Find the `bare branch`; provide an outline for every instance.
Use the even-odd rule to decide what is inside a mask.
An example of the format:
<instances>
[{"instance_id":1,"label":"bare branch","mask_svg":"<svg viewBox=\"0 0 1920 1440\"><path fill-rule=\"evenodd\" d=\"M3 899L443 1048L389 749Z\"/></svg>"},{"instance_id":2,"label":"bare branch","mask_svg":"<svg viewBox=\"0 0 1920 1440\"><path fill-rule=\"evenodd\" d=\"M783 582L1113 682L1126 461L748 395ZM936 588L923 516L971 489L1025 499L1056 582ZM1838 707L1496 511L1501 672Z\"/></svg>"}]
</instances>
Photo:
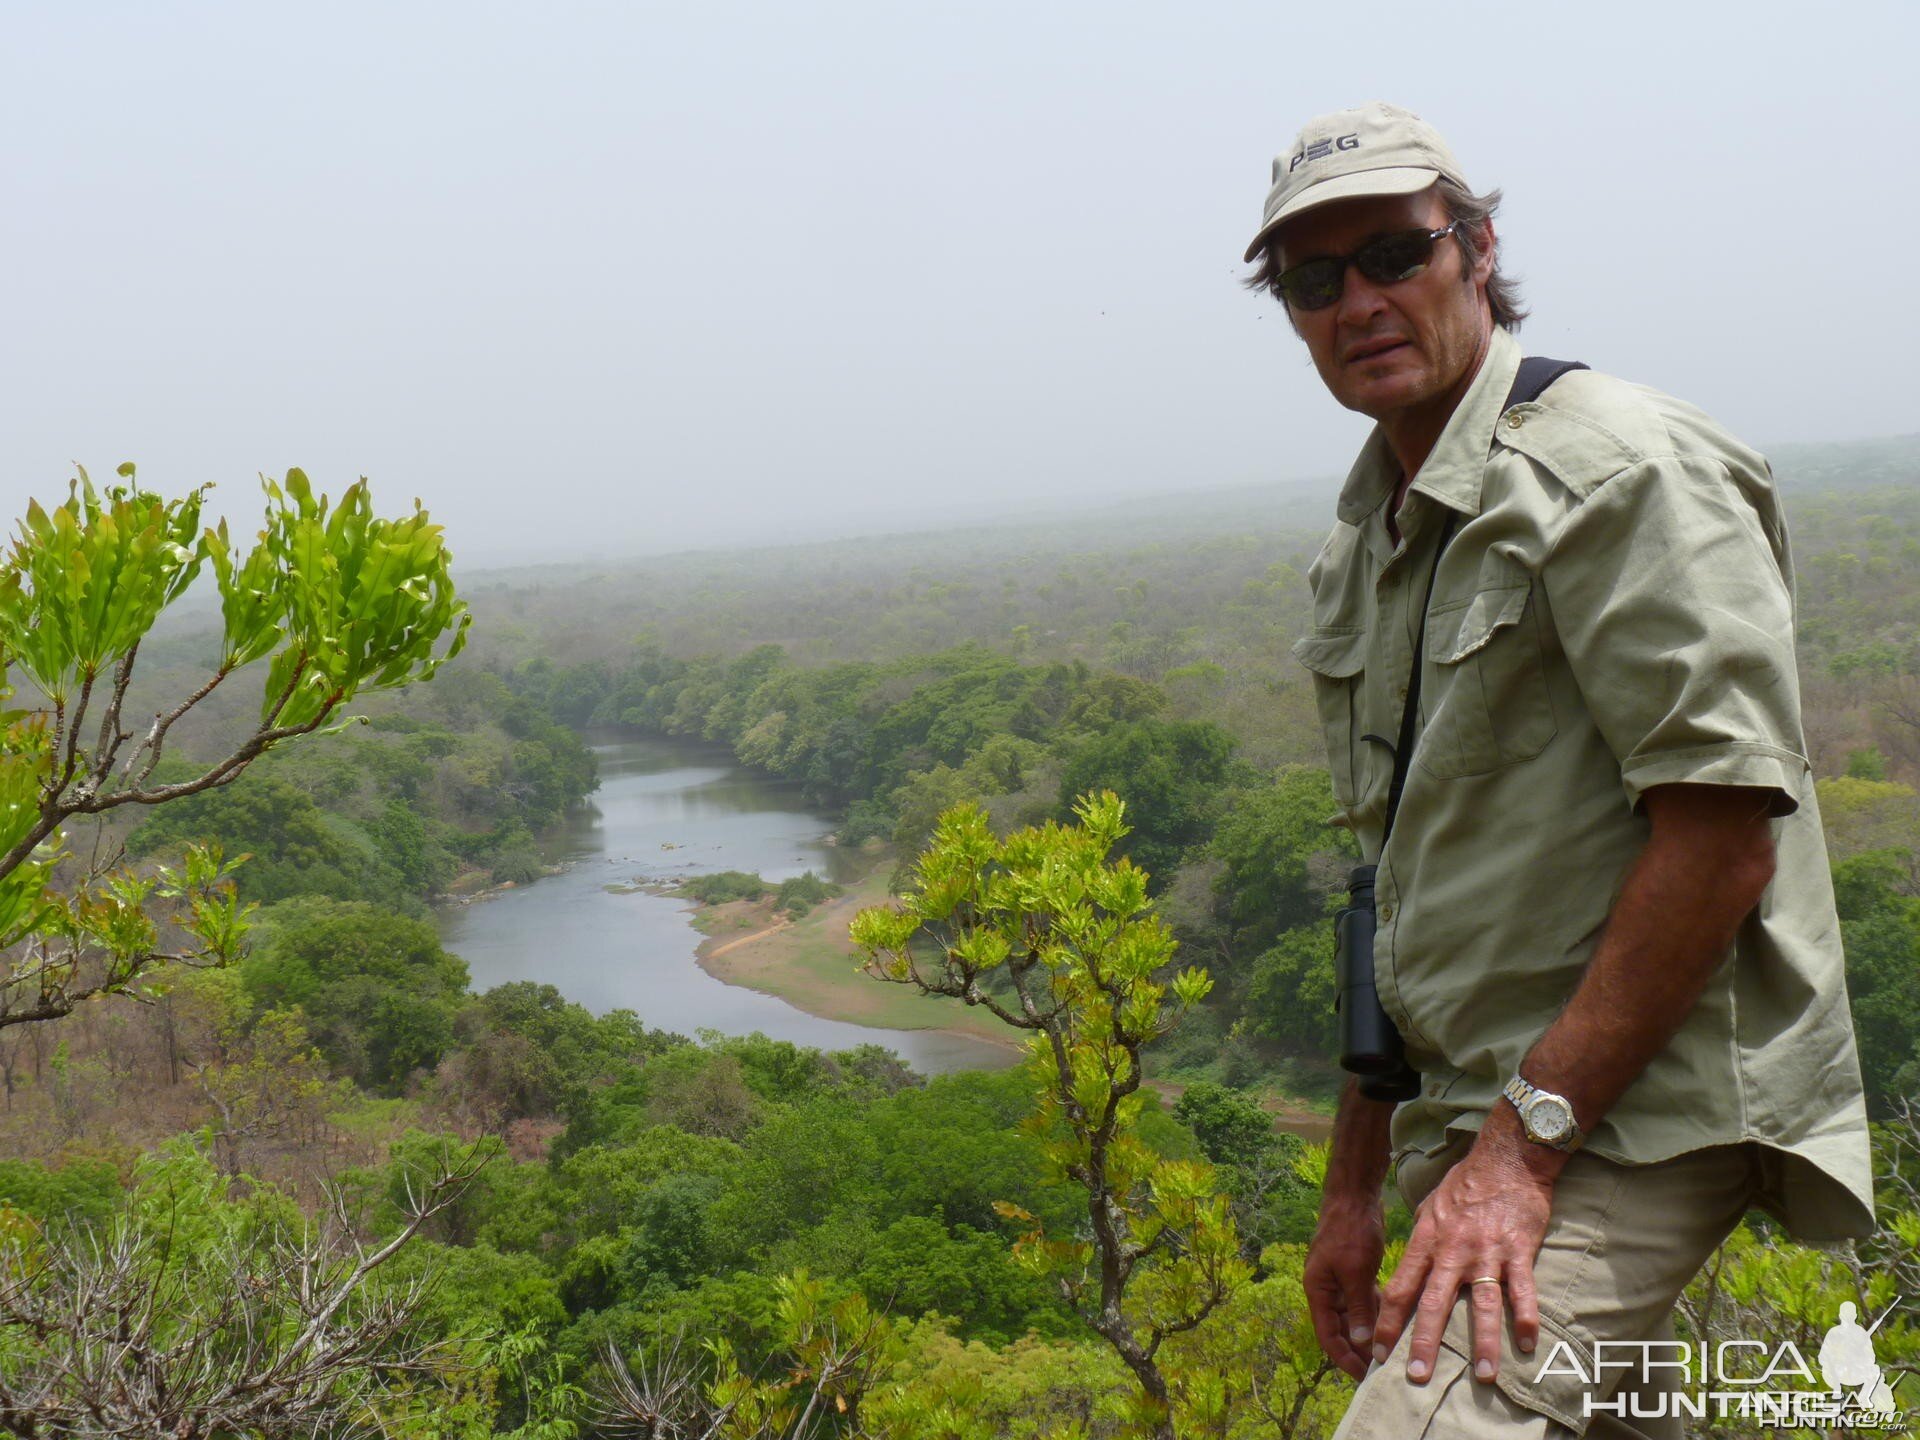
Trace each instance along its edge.
<instances>
[{"instance_id":1,"label":"bare branch","mask_svg":"<svg viewBox=\"0 0 1920 1440\"><path fill-rule=\"evenodd\" d=\"M139 646L137 639L124 654L115 669L112 693L102 718L99 736L90 765L90 788L98 789L110 775L118 747L130 736L119 729L122 708Z\"/></svg>"},{"instance_id":2,"label":"bare branch","mask_svg":"<svg viewBox=\"0 0 1920 1440\"><path fill-rule=\"evenodd\" d=\"M223 665L213 676L172 710L163 715L156 713L154 724L142 742L129 757L122 779L129 775L143 752L149 755L138 779L132 782L136 788L145 783L160 759L167 733L175 722L206 697L225 679L229 672Z\"/></svg>"},{"instance_id":3,"label":"bare branch","mask_svg":"<svg viewBox=\"0 0 1920 1440\"><path fill-rule=\"evenodd\" d=\"M80 693L71 713L67 718L64 744L57 749L55 762L60 778L52 787L52 793L56 795L67 788L73 781L78 761L79 739L89 705L95 677L91 673L83 675Z\"/></svg>"},{"instance_id":4,"label":"bare branch","mask_svg":"<svg viewBox=\"0 0 1920 1440\"><path fill-rule=\"evenodd\" d=\"M255 1435L273 1439L367 1432L372 1406L390 1382L432 1377L454 1362L447 1342L424 1339L414 1329L429 1283L421 1281L377 1291L367 1283L371 1273L417 1233L417 1223L370 1251L333 1222L292 1233L258 1233L220 1238L191 1251L174 1231L171 1213L158 1228L144 1228L130 1215L104 1235L87 1228L54 1227L30 1243L12 1239L0 1253L0 1322L16 1335L0 1370L0 1425L18 1435L92 1437ZM436 1204L446 1204L473 1169L454 1166L430 1186Z\"/></svg>"}]
</instances>

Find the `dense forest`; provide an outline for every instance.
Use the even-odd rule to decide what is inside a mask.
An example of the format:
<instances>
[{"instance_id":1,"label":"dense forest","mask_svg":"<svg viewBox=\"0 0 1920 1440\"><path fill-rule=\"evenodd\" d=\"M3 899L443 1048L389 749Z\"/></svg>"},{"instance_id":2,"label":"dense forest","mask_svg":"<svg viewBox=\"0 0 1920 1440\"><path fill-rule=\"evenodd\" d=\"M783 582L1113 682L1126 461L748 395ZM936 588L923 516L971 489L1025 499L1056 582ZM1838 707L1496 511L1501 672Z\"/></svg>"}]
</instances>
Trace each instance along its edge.
<instances>
[{"instance_id":1,"label":"dense forest","mask_svg":"<svg viewBox=\"0 0 1920 1440\"><path fill-rule=\"evenodd\" d=\"M1049 1101L1046 1065L923 1077L878 1045L825 1053L761 1036L673 1035L628 1010L594 1015L551 987L521 982L474 994L465 963L440 945L433 906L481 889L542 883L541 836L596 789L589 731L687 737L726 745L740 764L795 782L848 850L909 894L968 805L983 819L971 843L1072 847L1089 886L1167 945L1138 976L1145 1025L1110 1036L1152 1080L1118 1109L1129 1164L1115 1192L1141 1232L1178 1235L1125 1297L1133 1325L1188 1304L1199 1316L1156 1348L1177 1433L1265 1440L1328 1435L1352 1386L1320 1360L1298 1286L1325 1150L1273 1127L1274 1103L1325 1109L1332 1095L1330 902L1352 852L1333 812L1310 685L1291 659L1325 502L1248 489L1137 507L1041 533L1015 527L666 557L615 571L538 570L462 577L473 639L441 669L355 698L356 723L269 747L229 784L96 816L88 838L150 868L217 844L251 929L222 963L175 964L46 1020L0 1027L0 1423L25 1434L88 1433L87 1397L122 1384L127 1412L199 1416L183 1434L604 1435L1087 1437L1155 1433L1135 1366L1071 1280L1086 1217L1087 1187L1061 1164L1077 1136ZM1884 1234L1841 1255L1799 1249L1754 1215L1688 1297L1689 1333L1818 1336L1842 1295L1880 1304L1920 1285L1920 730L1920 442L1787 451L1778 462L1794 531L1804 702L1878 1144ZM143 643L133 695L151 709L200 685L234 618L190 597ZM252 703L220 690L186 720L151 781L184 784L248 731ZM1896 1316L1876 1338L1884 1362L1915 1364L1920 1325ZM1126 831L1106 847L1084 796L1123 800ZM1008 1001L1014 982L989 971L983 996Z\"/></svg>"}]
</instances>

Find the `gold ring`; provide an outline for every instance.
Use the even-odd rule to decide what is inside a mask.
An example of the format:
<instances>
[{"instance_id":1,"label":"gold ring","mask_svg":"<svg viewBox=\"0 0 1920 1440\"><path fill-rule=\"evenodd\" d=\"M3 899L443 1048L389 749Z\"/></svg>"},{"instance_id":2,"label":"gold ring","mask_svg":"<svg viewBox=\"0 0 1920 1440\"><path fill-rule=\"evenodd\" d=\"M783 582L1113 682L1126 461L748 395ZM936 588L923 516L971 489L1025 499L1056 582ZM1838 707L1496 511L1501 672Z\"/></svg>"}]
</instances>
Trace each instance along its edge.
<instances>
[{"instance_id":1,"label":"gold ring","mask_svg":"<svg viewBox=\"0 0 1920 1440\"><path fill-rule=\"evenodd\" d=\"M1499 1276L1485 1276L1477 1277L1470 1281L1470 1286L1475 1286L1488 1283L1502 1286L1503 1282Z\"/></svg>"}]
</instances>

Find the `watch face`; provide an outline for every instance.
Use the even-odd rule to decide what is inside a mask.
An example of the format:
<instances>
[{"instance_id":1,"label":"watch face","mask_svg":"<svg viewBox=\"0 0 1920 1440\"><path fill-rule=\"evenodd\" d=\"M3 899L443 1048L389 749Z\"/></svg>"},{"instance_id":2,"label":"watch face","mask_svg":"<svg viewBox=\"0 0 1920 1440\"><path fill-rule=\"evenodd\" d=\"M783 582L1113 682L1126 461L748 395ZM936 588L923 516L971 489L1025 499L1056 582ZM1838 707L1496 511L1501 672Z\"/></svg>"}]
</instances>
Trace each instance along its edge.
<instances>
[{"instance_id":1,"label":"watch face","mask_svg":"<svg viewBox=\"0 0 1920 1440\"><path fill-rule=\"evenodd\" d=\"M1535 1138L1549 1142L1556 1142L1564 1138L1571 1132L1573 1121L1570 1107L1558 1097L1543 1095L1536 1098L1528 1107L1525 1117L1526 1127Z\"/></svg>"}]
</instances>

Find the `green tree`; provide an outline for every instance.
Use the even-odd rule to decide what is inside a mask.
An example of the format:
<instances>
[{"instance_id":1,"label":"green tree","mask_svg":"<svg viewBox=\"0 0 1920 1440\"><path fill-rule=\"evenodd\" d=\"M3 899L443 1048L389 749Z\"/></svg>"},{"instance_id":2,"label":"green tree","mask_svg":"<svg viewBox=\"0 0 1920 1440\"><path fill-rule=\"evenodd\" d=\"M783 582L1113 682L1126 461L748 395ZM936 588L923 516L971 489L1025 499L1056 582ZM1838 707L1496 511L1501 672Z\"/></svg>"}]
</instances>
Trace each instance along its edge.
<instances>
[{"instance_id":1,"label":"green tree","mask_svg":"<svg viewBox=\"0 0 1920 1440\"><path fill-rule=\"evenodd\" d=\"M643 1100L622 1087L638 1083L643 1058L691 1043L682 1037L645 1028L630 1011L614 1011L598 1018L550 986L524 980L495 987L478 998L460 1017L455 1032L469 1047L485 1050L491 1070L480 1080L494 1100L505 1100L515 1115L563 1113L581 1127L578 1135L571 1127L560 1148L563 1155L603 1137L595 1112L603 1103L617 1111Z\"/></svg>"},{"instance_id":2,"label":"green tree","mask_svg":"<svg viewBox=\"0 0 1920 1440\"><path fill-rule=\"evenodd\" d=\"M931 770L910 772L906 783L894 789L890 797L891 809L896 818L891 837L896 847L904 854L910 855L922 849L934 831L940 816L954 806L978 798L978 790L962 771L945 764L937 764Z\"/></svg>"},{"instance_id":3,"label":"green tree","mask_svg":"<svg viewBox=\"0 0 1920 1440\"><path fill-rule=\"evenodd\" d=\"M1206 839L1214 827L1234 745L1233 737L1210 723L1145 720L1118 726L1074 751L1062 775L1060 810L1067 814L1075 797L1104 788L1119 795L1133 823L1123 852L1150 874L1170 878L1188 849Z\"/></svg>"},{"instance_id":4,"label":"green tree","mask_svg":"<svg viewBox=\"0 0 1920 1440\"><path fill-rule=\"evenodd\" d=\"M1121 798L1109 791L1075 803L1080 825L1024 828L999 841L978 806L960 806L943 817L900 906L863 909L851 929L873 976L980 1005L1030 1036L1026 1072L1038 1090L1039 1104L1029 1123L1054 1177L1079 1187L1086 1203L1080 1226L1063 1234L1023 1207L1001 1203L999 1213L1025 1227L1015 1252L1038 1273L1054 1276L1062 1295L1116 1351L1140 1387L1131 1420L1143 1434L1173 1440L1172 1391L1156 1356L1165 1338L1202 1322L1247 1276L1227 1198L1217 1193L1210 1165L1159 1157L1141 1138L1143 1049L1170 1031L1211 986L1204 969L1181 970L1162 980L1176 943L1147 896L1147 875L1128 859L1106 859L1126 832ZM1004 977L1013 994L998 999L983 982Z\"/></svg>"},{"instance_id":5,"label":"green tree","mask_svg":"<svg viewBox=\"0 0 1920 1440\"><path fill-rule=\"evenodd\" d=\"M399 876L344 838L333 819L316 804L309 791L274 770L270 759L231 784L183 797L149 819L128 837L126 848L134 858L144 858L203 841L217 841L227 853L245 853L249 858L237 877L238 893L245 899L267 904L302 895L326 895L342 900L372 896L391 902L404 893Z\"/></svg>"},{"instance_id":6,"label":"green tree","mask_svg":"<svg viewBox=\"0 0 1920 1440\"><path fill-rule=\"evenodd\" d=\"M1066 1187L1048 1187L1041 1178L1044 1162L1039 1139L1018 1129L1032 1109L1032 1083L1026 1076L1011 1072L961 1072L935 1077L923 1088L910 1089L866 1108L866 1126L876 1145L876 1164L890 1212L944 1218L948 1223L985 1231L996 1226L995 1201L1010 1201L1065 1227L1075 1220L1074 1192ZM941 1137L937 1146L926 1143L929 1135Z\"/></svg>"},{"instance_id":7,"label":"green tree","mask_svg":"<svg viewBox=\"0 0 1920 1440\"><path fill-rule=\"evenodd\" d=\"M412 895L430 895L438 893L452 877L454 868L452 857L434 838L415 807L398 798L386 802L370 829L387 865L396 873L406 892Z\"/></svg>"},{"instance_id":8,"label":"green tree","mask_svg":"<svg viewBox=\"0 0 1920 1440\"><path fill-rule=\"evenodd\" d=\"M1272 1119L1251 1095L1216 1083L1203 1081L1188 1086L1174 1107L1174 1117L1191 1128L1208 1160L1214 1164L1250 1167L1264 1163L1277 1146Z\"/></svg>"},{"instance_id":9,"label":"green tree","mask_svg":"<svg viewBox=\"0 0 1920 1440\"><path fill-rule=\"evenodd\" d=\"M263 1007L297 1005L307 1014L312 1035L330 1061L364 1086L395 1093L415 1070L432 1070L453 1043L455 1018L467 995L466 964L440 947L434 926L361 902L310 896L281 902L264 913L262 941L239 969L248 993Z\"/></svg>"},{"instance_id":10,"label":"green tree","mask_svg":"<svg viewBox=\"0 0 1920 1440\"><path fill-rule=\"evenodd\" d=\"M30 1160L0 1159L0 1214L8 1208L33 1218L43 1226L77 1223L105 1224L123 1196L116 1168L110 1161L73 1156L49 1167Z\"/></svg>"},{"instance_id":11,"label":"green tree","mask_svg":"<svg viewBox=\"0 0 1920 1440\"><path fill-rule=\"evenodd\" d=\"M1350 832L1329 826L1337 807L1326 770L1291 764L1276 771L1270 787L1236 793L1216 826L1209 850L1226 865L1216 881L1216 891L1226 899L1238 949L1252 954L1274 943L1282 932L1319 921L1329 879L1358 855Z\"/></svg>"},{"instance_id":12,"label":"green tree","mask_svg":"<svg viewBox=\"0 0 1920 1440\"><path fill-rule=\"evenodd\" d=\"M1324 920L1285 932L1252 962L1246 995L1246 1016L1249 1029L1305 1055L1323 1057L1331 1053L1335 1042L1335 1009L1334 939L1331 921Z\"/></svg>"},{"instance_id":13,"label":"green tree","mask_svg":"<svg viewBox=\"0 0 1920 1440\"><path fill-rule=\"evenodd\" d=\"M854 1279L860 1290L890 1316L913 1319L931 1312L960 1319L959 1332L1003 1344L1037 1323L1052 1329L1056 1324L1049 1298L1037 1276L1014 1262L1004 1239L995 1231L980 1232L964 1224L949 1228L934 1216L904 1216L893 1220L874 1238Z\"/></svg>"},{"instance_id":14,"label":"green tree","mask_svg":"<svg viewBox=\"0 0 1920 1440\"><path fill-rule=\"evenodd\" d=\"M787 879L780 884L776 893L775 908L796 919L803 917L814 906L841 893L841 888L818 877L809 869L800 876Z\"/></svg>"},{"instance_id":15,"label":"green tree","mask_svg":"<svg viewBox=\"0 0 1920 1440\"><path fill-rule=\"evenodd\" d=\"M15 545L0 565L0 675L23 675L42 699L38 709L0 713L0 950L13 956L0 967L0 1026L58 1018L92 994L136 992L165 961L222 964L239 953L247 922L217 849L191 848L179 874L164 867L145 877L123 870L117 853L84 863L72 883L52 885L68 822L134 805L161 805L229 782L273 746L323 729L356 695L427 680L462 648L470 615L453 590L448 552L424 510L391 522L374 515L364 481L349 487L335 508L295 469L282 485L264 480L268 514L258 544L243 556L234 548L225 525L199 527L204 488L174 502L138 488L129 464L102 495L82 470L66 502L49 511L32 501ZM215 570L223 623L221 655L212 677L149 723L131 725L126 704L140 646L167 607L184 594L205 563ZM266 669L256 723L232 751L186 778L163 782L155 777L173 727L233 675L264 660ZM454 635L443 654L434 652L449 629Z\"/></svg>"},{"instance_id":16,"label":"green tree","mask_svg":"<svg viewBox=\"0 0 1920 1440\"><path fill-rule=\"evenodd\" d=\"M713 1228L727 1257L738 1262L764 1259L782 1242L840 1218L871 1215L879 1199L874 1172L876 1147L859 1108L836 1097L822 1097L772 1111L745 1138L741 1163L728 1173L724 1191L712 1209Z\"/></svg>"},{"instance_id":17,"label":"green tree","mask_svg":"<svg viewBox=\"0 0 1920 1440\"><path fill-rule=\"evenodd\" d=\"M1912 858L1904 851L1869 851L1834 865L1835 895L1846 959L1848 990L1870 1110L1877 1118L1886 1115L1895 1099L1920 1093L1920 1014L1913 998L1920 993L1920 900L1906 893Z\"/></svg>"},{"instance_id":18,"label":"green tree","mask_svg":"<svg viewBox=\"0 0 1920 1440\"><path fill-rule=\"evenodd\" d=\"M1207 1159L1221 1168L1236 1206L1236 1220L1252 1258L1268 1241L1308 1241L1317 1220L1319 1188L1309 1183L1302 1166L1303 1145L1297 1136L1276 1133L1272 1118L1253 1095L1211 1082L1199 1082L1188 1087L1175 1105L1174 1115L1193 1130Z\"/></svg>"},{"instance_id":19,"label":"green tree","mask_svg":"<svg viewBox=\"0 0 1920 1440\"><path fill-rule=\"evenodd\" d=\"M1837 864L1869 850L1911 849L1920 843L1920 797L1908 786L1882 781L1846 776L1820 779L1815 786L1831 859Z\"/></svg>"},{"instance_id":20,"label":"green tree","mask_svg":"<svg viewBox=\"0 0 1920 1440\"><path fill-rule=\"evenodd\" d=\"M1848 751L1845 775L1849 778L1871 782L1884 782L1888 781L1885 758L1877 746L1870 746Z\"/></svg>"},{"instance_id":21,"label":"green tree","mask_svg":"<svg viewBox=\"0 0 1920 1440\"><path fill-rule=\"evenodd\" d=\"M614 1235L641 1222L644 1199L656 1185L671 1177L719 1180L734 1170L741 1156L740 1146L722 1139L692 1135L669 1125L644 1128L623 1145L591 1145L565 1158L554 1171L558 1207L572 1236Z\"/></svg>"},{"instance_id":22,"label":"green tree","mask_svg":"<svg viewBox=\"0 0 1920 1440\"><path fill-rule=\"evenodd\" d=\"M340 1086L329 1084L322 1056L312 1048L298 1011L269 1010L245 1034L227 1035L221 1059L202 1068L196 1077L200 1089L220 1118L210 1131L221 1170L230 1175L240 1175L248 1148L263 1143L311 1144L329 1103L341 1101Z\"/></svg>"},{"instance_id":23,"label":"green tree","mask_svg":"<svg viewBox=\"0 0 1920 1440\"><path fill-rule=\"evenodd\" d=\"M678 1173L664 1177L641 1194L621 1263L625 1288L642 1300L651 1288L679 1289L693 1284L710 1270L717 1249L711 1219L712 1207L722 1185L712 1176Z\"/></svg>"}]
</instances>

